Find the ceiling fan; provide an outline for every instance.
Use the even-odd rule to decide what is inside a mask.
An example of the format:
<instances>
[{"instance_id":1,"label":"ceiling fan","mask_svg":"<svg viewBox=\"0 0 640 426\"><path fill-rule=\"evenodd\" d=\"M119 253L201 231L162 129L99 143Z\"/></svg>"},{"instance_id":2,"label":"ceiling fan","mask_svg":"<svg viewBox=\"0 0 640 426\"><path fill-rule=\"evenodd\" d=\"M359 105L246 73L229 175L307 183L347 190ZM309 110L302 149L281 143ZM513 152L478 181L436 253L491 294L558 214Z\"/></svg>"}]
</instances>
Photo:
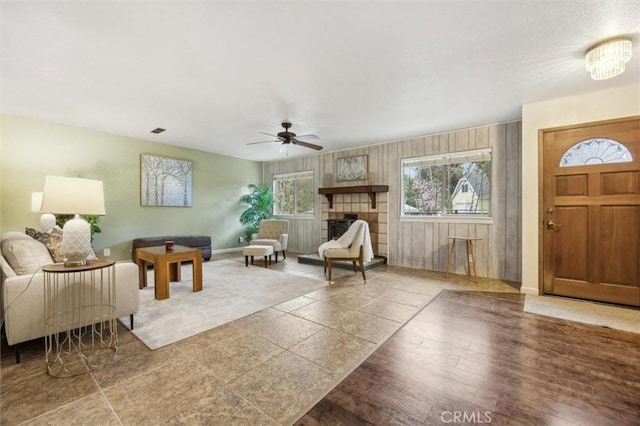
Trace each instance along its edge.
<instances>
[{"instance_id":1,"label":"ceiling fan","mask_svg":"<svg viewBox=\"0 0 640 426\"><path fill-rule=\"evenodd\" d=\"M317 150L321 150L322 146L307 142L304 140L319 140L318 136L311 134L297 136L296 133L290 132L289 129L292 125L291 121L285 120L280 124L286 130L275 135L263 132L259 133L277 138L276 140L262 141L249 143L246 145L251 145L272 142L280 142L284 148L289 144L296 145Z\"/></svg>"}]
</instances>

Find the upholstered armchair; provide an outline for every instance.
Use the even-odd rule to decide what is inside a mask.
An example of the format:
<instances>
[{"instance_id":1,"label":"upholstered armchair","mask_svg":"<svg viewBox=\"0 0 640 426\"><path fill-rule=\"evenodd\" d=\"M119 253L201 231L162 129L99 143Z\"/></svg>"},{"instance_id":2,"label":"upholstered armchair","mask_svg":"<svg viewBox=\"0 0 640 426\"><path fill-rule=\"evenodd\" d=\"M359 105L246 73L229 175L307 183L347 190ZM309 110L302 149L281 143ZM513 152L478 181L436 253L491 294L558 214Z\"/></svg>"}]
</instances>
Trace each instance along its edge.
<instances>
[{"instance_id":1,"label":"upholstered armchair","mask_svg":"<svg viewBox=\"0 0 640 426\"><path fill-rule=\"evenodd\" d=\"M258 233L252 235L252 240L250 241L250 245L269 245L273 247L276 264L278 261L278 252L282 252L283 258L286 259L286 252L288 241L288 226L289 224L287 220L267 219L260 221Z\"/></svg>"},{"instance_id":2,"label":"upholstered armchair","mask_svg":"<svg viewBox=\"0 0 640 426\"><path fill-rule=\"evenodd\" d=\"M368 224L366 221L358 220L353 223L343 235L336 240L327 241L320 246L318 250L320 256L324 261L324 272L326 276L328 269L328 280L331 281L333 262L342 261L352 261L354 272L357 273L356 262L358 262L364 282L366 283L365 264L373 259L373 252Z\"/></svg>"}]
</instances>

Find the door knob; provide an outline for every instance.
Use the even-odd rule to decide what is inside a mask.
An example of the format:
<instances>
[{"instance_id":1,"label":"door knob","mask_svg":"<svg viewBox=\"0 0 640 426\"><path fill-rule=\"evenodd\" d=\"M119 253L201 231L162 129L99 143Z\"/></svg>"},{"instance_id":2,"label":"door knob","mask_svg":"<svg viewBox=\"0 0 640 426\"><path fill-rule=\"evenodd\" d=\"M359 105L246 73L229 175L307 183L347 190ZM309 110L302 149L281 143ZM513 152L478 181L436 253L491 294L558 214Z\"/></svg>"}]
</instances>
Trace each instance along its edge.
<instances>
[{"instance_id":1,"label":"door knob","mask_svg":"<svg viewBox=\"0 0 640 426\"><path fill-rule=\"evenodd\" d=\"M557 230L558 226L559 227L563 225L555 223L554 222L550 220L546 222L546 225L549 230L550 229Z\"/></svg>"}]
</instances>

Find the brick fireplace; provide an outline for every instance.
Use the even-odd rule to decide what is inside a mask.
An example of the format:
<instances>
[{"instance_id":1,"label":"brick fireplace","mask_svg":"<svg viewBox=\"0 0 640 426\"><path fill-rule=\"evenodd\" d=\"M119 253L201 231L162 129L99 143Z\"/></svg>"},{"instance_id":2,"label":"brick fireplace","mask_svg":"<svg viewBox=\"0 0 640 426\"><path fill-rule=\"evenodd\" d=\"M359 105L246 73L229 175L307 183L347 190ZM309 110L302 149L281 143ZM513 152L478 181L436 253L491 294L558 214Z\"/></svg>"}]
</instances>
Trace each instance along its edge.
<instances>
[{"instance_id":1,"label":"brick fireplace","mask_svg":"<svg viewBox=\"0 0 640 426\"><path fill-rule=\"evenodd\" d=\"M331 199L323 197L322 208L322 234L329 237L329 226L343 225L350 219L357 215L357 219L363 220L368 223L374 252L377 255L388 256L387 244L388 226L388 208L387 195L388 187L379 185L374 187L353 187L321 188L320 192L330 190L339 190L331 195ZM374 188L378 189L373 197L367 189ZM375 209L373 206L375 200ZM349 193L346 191L354 191Z\"/></svg>"}]
</instances>

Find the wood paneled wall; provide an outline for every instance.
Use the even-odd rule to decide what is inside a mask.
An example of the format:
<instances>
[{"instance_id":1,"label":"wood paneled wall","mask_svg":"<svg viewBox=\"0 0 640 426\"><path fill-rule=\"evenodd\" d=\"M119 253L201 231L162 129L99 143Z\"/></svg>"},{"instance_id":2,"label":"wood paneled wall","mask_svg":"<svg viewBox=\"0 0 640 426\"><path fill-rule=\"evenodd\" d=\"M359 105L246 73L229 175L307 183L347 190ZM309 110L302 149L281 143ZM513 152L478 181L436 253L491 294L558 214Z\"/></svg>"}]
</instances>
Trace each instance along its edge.
<instances>
[{"instance_id":1,"label":"wood paneled wall","mask_svg":"<svg viewBox=\"0 0 640 426\"><path fill-rule=\"evenodd\" d=\"M449 246L447 235L472 236L482 238L476 245L478 276L521 282L521 121L515 121L414 138L338 152L333 152L266 163L263 171L264 183L271 182L273 174L307 170L313 170L316 189L314 218L290 218L289 250L298 253L313 253L326 238L326 217L328 208L325 197L316 193L318 187L382 184L389 184L386 207L387 231L387 247L381 247L382 254L388 255L389 264L429 270L445 271ZM492 170L491 207L493 223L470 224L441 221L406 221L400 219L401 186L400 163L403 158L476 149L492 147ZM335 182L335 159L356 155L368 155L368 180L344 182ZM464 244L460 244L456 251L454 273L466 273Z\"/></svg>"}]
</instances>

